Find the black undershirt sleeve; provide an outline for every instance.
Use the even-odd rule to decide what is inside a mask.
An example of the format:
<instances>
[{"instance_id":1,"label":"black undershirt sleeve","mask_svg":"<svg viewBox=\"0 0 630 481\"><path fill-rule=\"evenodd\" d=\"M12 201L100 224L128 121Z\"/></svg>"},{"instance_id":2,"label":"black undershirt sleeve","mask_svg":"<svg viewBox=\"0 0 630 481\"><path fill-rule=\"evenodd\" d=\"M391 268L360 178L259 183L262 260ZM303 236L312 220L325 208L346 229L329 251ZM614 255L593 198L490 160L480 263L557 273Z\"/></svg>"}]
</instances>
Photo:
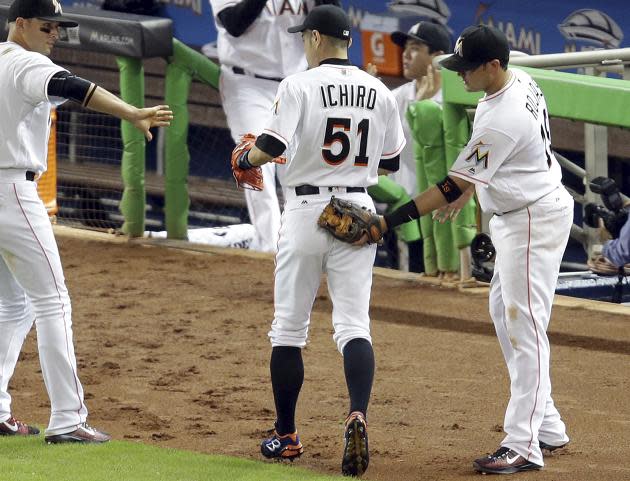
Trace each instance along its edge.
<instances>
[{"instance_id":1,"label":"black undershirt sleeve","mask_svg":"<svg viewBox=\"0 0 630 481\"><path fill-rule=\"evenodd\" d=\"M235 37L241 36L252 24L260 14L266 5L267 0L242 0L236 5L224 9L217 14L218 18L229 34Z\"/></svg>"},{"instance_id":2,"label":"black undershirt sleeve","mask_svg":"<svg viewBox=\"0 0 630 481\"><path fill-rule=\"evenodd\" d=\"M275 137L267 134L261 134L257 139L255 144L257 148L269 155L275 158L281 155L286 149L286 145Z\"/></svg>"},{"instance_id":3,"label":"black undershirt sleeve","mask_svg":"<svg viewBox=\"0 0 630 481\"><path fill-rule=\"evenodd\" d=\"M398 156L388 159L380 159L379 165L379 169L383 169L391 172L395 172L399 170L400 156L401 155L396 155Z\"/></svg>"},{"instance_id":4,"label":"black undershirt sleeve","mask_svg":"<svg viewBox=\"0 0 630 481\"><path fill-rule=\"evenodd\" d=\"M96 84L77 76L73 75L66 71L59 71L50 78L47 88L47 94L50 96L64 98L81 104L85 107L88 103L96 88Z\"/></svg>"}]
</instances>

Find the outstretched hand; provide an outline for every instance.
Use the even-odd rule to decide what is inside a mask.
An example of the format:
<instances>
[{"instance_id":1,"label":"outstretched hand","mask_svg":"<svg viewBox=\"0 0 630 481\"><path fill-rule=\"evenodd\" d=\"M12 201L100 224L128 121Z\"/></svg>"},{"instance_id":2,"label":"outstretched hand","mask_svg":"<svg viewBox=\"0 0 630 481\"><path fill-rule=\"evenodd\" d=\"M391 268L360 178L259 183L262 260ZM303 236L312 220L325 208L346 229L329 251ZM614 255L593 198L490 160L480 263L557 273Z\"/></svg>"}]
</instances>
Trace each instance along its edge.
<instances>
[{"instance_id":1,"label":"outstretched hand","mask_svg":"<svg viewBox=\"0 0 630 481\"><path fill-rule=\"evenodd\" d=\"M442 207L434 211L432 215L432 219L440 223L443 223L447 221L456 219L462 209L468 202L475 192L474 186L470 186L467 190L465 190L459 198L453 202Z\"/></svg>"},{"instance_id":2,"label":"outstretched hand","mask_svg":"<svg viewBox=\"0 0 630 481\"><path fill-rule=\"evenodd\" d=\"M173 118L173 112L170 110L168 105L157 105L159 106L138 109L134 117L134 118L129 121L139 130L143 132L148 141L152 141L152 135L149 129L153 127L160 127L169 126L170 122Z\"/></svg>"}]
</instances>

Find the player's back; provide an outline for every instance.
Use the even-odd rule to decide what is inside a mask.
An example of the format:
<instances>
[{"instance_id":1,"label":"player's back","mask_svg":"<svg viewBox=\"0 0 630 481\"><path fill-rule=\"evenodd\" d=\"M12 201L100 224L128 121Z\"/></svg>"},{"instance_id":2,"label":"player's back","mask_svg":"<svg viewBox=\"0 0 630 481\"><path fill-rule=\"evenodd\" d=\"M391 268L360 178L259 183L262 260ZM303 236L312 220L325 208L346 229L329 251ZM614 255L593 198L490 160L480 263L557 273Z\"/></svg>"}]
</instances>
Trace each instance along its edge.
<instances>
[{"instance_id":1,"label":"player's back","mask_svg":"<svg viewBox=\"0 0 630 481\"><path fill-rule=\"evenodd\" d=\"M305 72L299 73L284 80L285 88L292 90L301 113L295 133L286 152L288 161L285 182L288 187L304 184L323 186L347 186L356 187L372 185L377 182L380 159L396 157L405 145L396 102L390 91L382 82L354 66L335 61L331 61Z\"/></svg>"}]
</instances>

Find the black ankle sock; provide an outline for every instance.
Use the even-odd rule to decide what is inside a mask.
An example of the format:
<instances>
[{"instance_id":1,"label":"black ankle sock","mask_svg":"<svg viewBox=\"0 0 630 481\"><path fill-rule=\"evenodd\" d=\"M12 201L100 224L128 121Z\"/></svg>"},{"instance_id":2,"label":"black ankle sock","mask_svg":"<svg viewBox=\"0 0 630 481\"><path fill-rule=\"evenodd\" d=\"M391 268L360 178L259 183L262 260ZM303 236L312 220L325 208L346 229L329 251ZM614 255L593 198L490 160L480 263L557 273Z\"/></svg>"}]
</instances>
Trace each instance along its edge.
<instances>
[{"instance_id":1,"label":"black ankle sock","mask_svg":"<svg viewBox=\"0 0 630 481\"><path fill-rule=\"evenodd\" d=\"M301 348L293 347L278 346L273 348L271 358L270 365L271 377L277 416L276 425L276 430L279 435L283 435L292 433L296 431L295 424L295 411L298 398L302 386L304 375L304 371L303 362L301 354Z\"/></svg>"},{"instance_id":2,"label":"black ankle sock","mask_svg":"<svg viewBox=\"0 0 630 481\"><path fill-rule=\"evenodd\" d=\"M345 375L350 399L350 412L359 411L366 415L371 392L374 374L374 355L371 343L365 339L354 339L347 343L343 350Z\"/></svg>"}]
</instances>

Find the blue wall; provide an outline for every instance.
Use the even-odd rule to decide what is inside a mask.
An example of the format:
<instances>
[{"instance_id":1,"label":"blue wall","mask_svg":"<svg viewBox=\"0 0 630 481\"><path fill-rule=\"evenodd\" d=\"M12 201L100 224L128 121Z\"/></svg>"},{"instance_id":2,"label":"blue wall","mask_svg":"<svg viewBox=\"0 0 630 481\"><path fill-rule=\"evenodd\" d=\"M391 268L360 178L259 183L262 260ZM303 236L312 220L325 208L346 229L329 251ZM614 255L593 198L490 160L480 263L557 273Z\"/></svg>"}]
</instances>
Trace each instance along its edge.
<instances>
[{"instance_id":1,"label":"blue wall","mask_svg":"<svg viewBox=\"0 0 630 481\"><path fill-rule=\"evenodd\" d=\"M630 20L627 1L600 0L576 1L546 0L488 0L484 2L467 0L396 0L389 2L373 0L342 0L344 7L352 18L355 29L351 57L355 64L362 64L360 29L361 21L367 13L395 17L403 30L420 18L437 20L448 25L455 38L466 26L476 23L494 24L505 32L514 49L533 54L550 53L597 48L616 48L630 46L630 40L623 34L630 33ZM216 40L216 33L208 0L162 0L166 14L174 21L176 37L192 46L200 47ZM69 6L99 6L102 0L62 0L63 4Z\"/></svg>"}]
</instances>

